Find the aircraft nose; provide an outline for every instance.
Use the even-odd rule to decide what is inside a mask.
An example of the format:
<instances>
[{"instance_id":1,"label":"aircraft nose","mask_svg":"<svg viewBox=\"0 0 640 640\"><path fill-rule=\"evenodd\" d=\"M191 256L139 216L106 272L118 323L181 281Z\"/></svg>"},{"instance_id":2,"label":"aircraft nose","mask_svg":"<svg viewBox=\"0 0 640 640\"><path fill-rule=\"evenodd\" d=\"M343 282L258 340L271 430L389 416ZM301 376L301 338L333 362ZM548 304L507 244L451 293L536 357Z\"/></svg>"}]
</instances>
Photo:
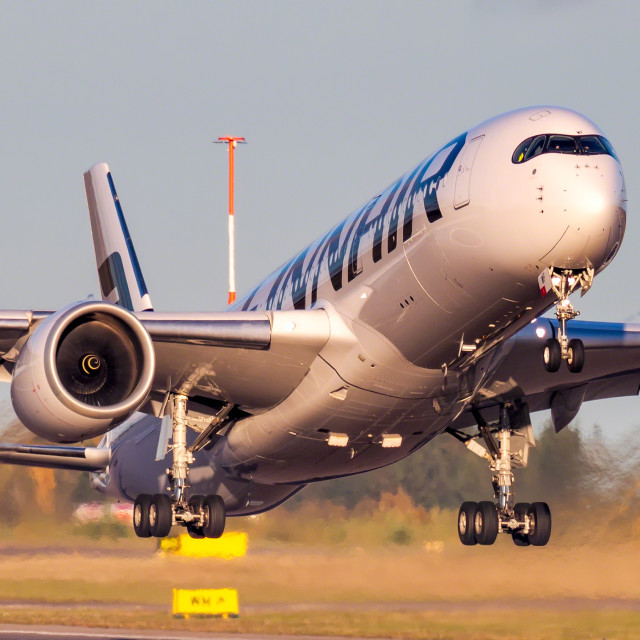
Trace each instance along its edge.
<instances>
[{"instance_id":1,"label":"aircraft nose","mask_svg":"<svg viewBox=\"0 0 640 640\"><path fill-rule=\"evenodd\" d=\"M610 157L599 157L572 163L570 170L557 171L544 187L542 195L545 212L550 214L559 235L556 243L542 259L544 263L560 268L577 269L592 267L597 271L610 262L617 252L623 237L626 223L626 204L624 179L618 162Z\"/></svg>"}]
</instances>

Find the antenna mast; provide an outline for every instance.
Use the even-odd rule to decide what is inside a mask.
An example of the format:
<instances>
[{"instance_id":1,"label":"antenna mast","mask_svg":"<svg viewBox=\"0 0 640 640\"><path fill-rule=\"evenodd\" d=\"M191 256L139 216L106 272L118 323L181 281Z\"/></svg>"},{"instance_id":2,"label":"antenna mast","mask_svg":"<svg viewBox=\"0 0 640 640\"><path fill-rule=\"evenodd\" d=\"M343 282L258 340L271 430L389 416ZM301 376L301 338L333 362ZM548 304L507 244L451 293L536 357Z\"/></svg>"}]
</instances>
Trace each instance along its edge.
<instances>
[{"instance_id":1,"label":"antenna mast","mask_svg":"<svg viewBox=\"0 0 640 640\"><path fill-rule=\"evenodd\" d=\"M228 265L229 271L229 285L228 304L232 304L236 298L235 267L235 236L234 213L234 152L238 143L244 144L246 142L244 137L238 137L227 136L218 138L217 143L228 145L229 155L229 202L228 223L229 261Z\"/></svg>"}]
</instances>

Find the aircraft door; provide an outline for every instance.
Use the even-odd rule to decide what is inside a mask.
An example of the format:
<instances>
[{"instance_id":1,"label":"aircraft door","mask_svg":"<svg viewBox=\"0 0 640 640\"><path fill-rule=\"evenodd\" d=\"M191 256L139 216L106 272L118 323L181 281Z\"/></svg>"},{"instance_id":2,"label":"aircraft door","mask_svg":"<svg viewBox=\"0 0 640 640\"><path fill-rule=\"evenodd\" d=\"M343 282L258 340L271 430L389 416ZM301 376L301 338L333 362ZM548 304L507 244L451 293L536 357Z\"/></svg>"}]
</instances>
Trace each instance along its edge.
<instances>
[{"instance_id":1,"label":"aircraft door","mask_svg":"<svg viewBox=\"0 0 640 640\"><path fill-rule=\"evenodd\" d=\"M458 209L470 203L470 180L473 163L479 147L484 137L480 136L470 141L463 151L461 160L457 171L454 195L454 208Z\"/></svg>"}]
</instances>

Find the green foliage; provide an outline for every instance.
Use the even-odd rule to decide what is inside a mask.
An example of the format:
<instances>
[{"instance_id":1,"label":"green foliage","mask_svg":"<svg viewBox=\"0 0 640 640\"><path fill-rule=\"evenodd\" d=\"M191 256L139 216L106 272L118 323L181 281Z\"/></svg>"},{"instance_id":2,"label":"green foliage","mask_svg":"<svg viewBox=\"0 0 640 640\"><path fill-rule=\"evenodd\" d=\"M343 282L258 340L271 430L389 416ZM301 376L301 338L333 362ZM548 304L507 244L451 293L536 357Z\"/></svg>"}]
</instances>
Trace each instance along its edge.
<instances>
[{"instance_id":1,"label":"green foliage","mask_svg":"<svg viewBox=\"0 0 640 640\"><path fill-rule=\"evenodd\" d=\"M389 541L394 544L399 545L405 546L410 544L413 540L413 534L412 530L407 527L400 527L392 531L389 537Z\"/></svg>"},{"instance_id":2,"label":"green foliage","mask_svg":"<svg viewBox=\"0 0 640 640\"><path fill-rule=\"evenodd\" d=\"M448 434L442 434L403 461L369 473L310 485L292 501L291 508L310 500L325 500L351 509L364 500L379 500L382 493L404 491L415 505L425 508L457 509L464 500L493 500L490 473L486 461L468 452L466 448ZM613 456L598 439L586 440L577 429L569 426L557 434L549 422L537 437L536 447L530 450L528 468L521 470L515 469L517 501L543 501L566 504L581 495L597 496L611 480L607 475L609 468L607 461Z\"/></svg>"},{"instance_id":3,"label":"green foliage","mask_svg":"<svg viewBox=\"0 0 640 640\"><path fill-rule=\"evenodd\" d=\"M130 527L123 523L111 518L105 518L101 520L78 525L74 529L74 534L88 537L94 540L98 540L104 538L114 540L125 538L130 534Z\"/></svg>"}]
</instances>

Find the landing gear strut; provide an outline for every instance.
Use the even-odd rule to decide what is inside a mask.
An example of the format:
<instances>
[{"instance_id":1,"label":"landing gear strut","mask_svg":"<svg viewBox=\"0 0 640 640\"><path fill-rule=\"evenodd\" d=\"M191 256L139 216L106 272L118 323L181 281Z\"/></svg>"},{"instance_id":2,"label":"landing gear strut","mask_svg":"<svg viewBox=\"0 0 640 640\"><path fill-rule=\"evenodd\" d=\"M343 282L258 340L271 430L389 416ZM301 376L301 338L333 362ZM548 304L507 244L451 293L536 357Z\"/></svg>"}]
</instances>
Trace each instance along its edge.
<instances>
[{"instance_id":1,"label":"landing gear strut","mask_svg":"<svg viewBox=\"0 0 640 640\"><path fill-rule=\"evenodd\" d=\"M580 315L568 298L579 286L582 290L582 296L590 288L593 281L594 271L591 267L581 271L550 269L542 280L550 281L552 290L558 298L555 315L558 320L558 338L551 338L546 341L543 353L543 360L546 371L557 372L563 359L566 361L569 370L573 373L579 373L583 369L585 358L584 346L581 340L568 338L566 328L566 322Z\"/></svg>"},{"instance_id":2,"label":"landing gear strut","mask_svg":"<svg viewBox=\"0 0 640 640\"><path fill-rule=\"evenodd\" d=\"M167 474L171 496L167 494L139 494L135 500L133 521L135 533L140 537L166 537L173 525L183 525L192 538L219 538L224 531L226 518L225 503L219 495L188 495L189 486L188 482L189 466L194 460L192 449L187 448L186 434L188 425L187 410L188 397L179 393L172 395L171 429L173 463ZM196 443L200 443L201 438L197 438Z\"/></svg>"},{"instance_id":3,"label":"landing gear strut","mask_svg":"<svg viewBox=\"0 0 640 640\"><path fill-rule=\"evenodd\" d=\"M458 516L458 533L463 545L490 545L494 543L499 533L511 534L514 543L518 546L543 546L547 544L551 531L551 516L548 504L541 502L514 504L514 478L512 469L527 466L529 448L535 444L526 406L521 403L515 405L507 404L501 405L499 423L488 426L477 408L473 410L478 426L478 435L470 436L450 428L448 432L462 442L471 451L489 462L496 501L464 502L460 508ZM484 439L485 447L478 443L477 439Z\"/></svg>"}]
</instances>

